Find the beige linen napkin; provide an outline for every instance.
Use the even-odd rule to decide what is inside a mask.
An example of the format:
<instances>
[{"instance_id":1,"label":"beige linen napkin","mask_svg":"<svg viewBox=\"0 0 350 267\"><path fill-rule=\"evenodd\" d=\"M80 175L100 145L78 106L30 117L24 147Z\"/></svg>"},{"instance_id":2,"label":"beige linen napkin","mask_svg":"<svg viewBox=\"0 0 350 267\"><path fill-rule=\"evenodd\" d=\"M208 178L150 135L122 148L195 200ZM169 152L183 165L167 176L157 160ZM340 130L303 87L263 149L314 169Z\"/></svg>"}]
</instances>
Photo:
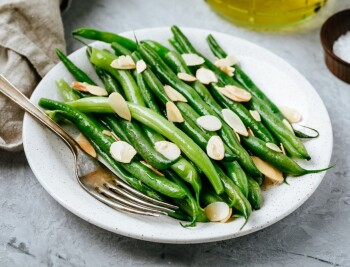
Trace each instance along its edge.
<instances>
[{"instance_id":1,"label":"beige linen napkin","mask_svg":"<svg viewBox=\"0 0 350 267\"><path fill-rule=\"evenodd\" d=\"M0 0L0 72L10 81L22 91L25 95L29 97L39 81L55 64L58 60L55 54L55 47L65 51L64 34L60 11L60 4L61 0ZM0 149L12 151L17 151L22 149L22 122L24 112L16 105L2 95L0 95Z\"/></svg>"}]
</instances>

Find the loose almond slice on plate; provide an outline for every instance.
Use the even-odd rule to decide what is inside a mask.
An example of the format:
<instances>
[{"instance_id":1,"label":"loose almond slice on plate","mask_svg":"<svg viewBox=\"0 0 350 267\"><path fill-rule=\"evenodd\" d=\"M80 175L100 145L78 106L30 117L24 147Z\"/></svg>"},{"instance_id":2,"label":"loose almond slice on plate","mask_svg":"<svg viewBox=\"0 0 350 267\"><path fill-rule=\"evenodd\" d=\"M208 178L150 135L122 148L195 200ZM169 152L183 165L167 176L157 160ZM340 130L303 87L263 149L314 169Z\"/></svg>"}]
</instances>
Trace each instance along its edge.
<instances>
[{"instance_id":1,"label":"loose almond slice on plate","mask_svg":"<svg viewBox=\"0 0 350 267\"><path fill-rule=\"evenodd\" d=\"M142 73L147 67L147 66L144 60L140 60L136 62L136 69L137 73Z\"/></svg>"},{"instance_id":2,"label":"loose almond slice on plate","mask_svg":"<svg viewBox=\"0 0 350 267\"><path fill-rule=\"evenodd\" d=\"M259 122L261 121L261 117L259 112L255 110L249 110L250 113L255 120Z\"/></svg>"},{"instance_id":3,"label":"loose almond slice on plate","mask_svg":"<svg viewBox=\"0 0 350 267\"><path fill-rule=\"evenodd\" d=\"M279 184L283 183L284 179L281 171L280 171L276 168L268 163L264 161L258 157L254 156L252 156L252 159L254 163L260 172L265 175L266 178L270 180L273 184Z\"/></svg>"},{"instance_id":4,"label":"loose almond slice on plate","mask_svg":"<svg viewBox=\"0 0 350 267\"><path fill-rule=\"evenodd\" d=\"M180 111L174 103L169 101L169 102L166 103L166 111L167 117L169 121L176 122L180 123L184 121L183 117Z\"/></svg>"},{"instance_id":5,"label":"loose almond slice on plate","mask_svg":"<svg viewBox=\"0 0 350 267\"><path fill-rule=\"evenodd\" d=\"M197 80L196 77L193 76L189 74L185 73L178 73L177 76L179 79L187 82L193 82Z\"/></svg>"},{"instance_id":6,"label":"loose almond slice on plate","mask_svg":"<svg viewBox=\"0 0 350 267\"><path fill-rule=\"evenodd\" d=\"M207 155L211 158L215 160L221 160L224 158L225 152L224 144L222 140L219 136L212 136L209 140L207 145L206 147Z\"/></svg>"},{"instance_id":7,"label":"loose almond slice on plate","mask_svg":"<svg viewBox=\"0 0 350 267\"><path fill-rule=\"evenodd\" d=\"M81 133L77 136L76 141L78 143L82 150L83 150L88 154L93 157L96 158L97 154L94 148L85 136Z\"/></svg>"},{"instance_id":8,"label":"loose almond slice on plate","mask_svg":"<svg viewBox=\"0 0 350 267\"><path fill-rule=\"evenodd\" d=\"M181 55L187 66L195 66L203 64L205 62L204 59L196 54L183 54Z\"/></svg>"},{"instance_id":9,"label":"loose almond slice on plate","mask_svg":"<svg viewBox=\"0 0 350 267\"><path fill-rule=\"evenodd\" d=\"M226 218L220 221L222 223L226 223L232 216L232 212L233 214L232 209L231 207L229 210L229 213Z\"/></svg>"},{"instance_id":10,"label":"loose almond slice on plate","mask_svg":"<svg viewBox=\"0 0 350 267\"><path fill-rule=\"evenodd\" d=\"M223 109L222 112L223 117L226 123L234 130L239 134L243 136L248 136L248 132L242 121L232 110L228 109Z\"/></svg>"},{"instance_id":11,"label":"loose almond slice on plate","mask_svg":"<svg viewBox=\"0 0 350 267\"><path fill-rule=\"evenodd\" d=\"M204 116L198 117L196 121L198 125L199 125L206 130L211 131L219 131L217 130L221 129L222 125L221 121L216 116L210 115L206 115Z\"/></svg>"},{"instance_id":12,"label":"loose almond slice on plate","mask_svg":"<svg viewBox=\"0 0 350 267\"><path fill-rule=\"evenodd\" d=\"M173 101L176 102L176 101L183 102L187 102L187 100L184 96L169 85L164 85L164 87L163 87L167 96Z\"/></svg>"},{"instance_id":13,"label":"loose almond slice on plate","mask_svg":"<svg viewBox=\"0 0 350 267\"><path fill-rule=\"evenodd\" d=\"M266 146L270 149L276 152L282 153L282 151L280 147L273 143L266 143Z\"/></svg>"},{"instance_id":14,"label":"loose almond slice on plate","mask_svg":"<svg viewBox=\"0 0 350 267\"><path fill-rule=\"evenodd\" d=\"M290 123L295 123L300 122L302 117L300 113L295 109L287 106L280 106L279 108L281 112L286 118Z\"/></svg>"},{"instance_id":15,"label":"loose almond slice on plate","mask_svg":"<svg viewBox=\"0 0 350 267\"><path fill-rule=\"evenodd\" d=\"M226 202L213 202L204 208L204 212L209 221L214 222L219 222L224 220L228 218L231 212L232 215L232 212Z\"/></svg>"},{"instance_id":16,"label":"loose almond slice on plate","mask_svg":"<svg viewBox=\"0 0 350 267\"><path fill-rule=\"evenodd\" d=\"M110 148L110 153L115 160L122 163L130 163L133 158L137 153L137 152L129 143L122 141L117 141L113 143Z\"/></svg>"},{"instance_id":17,"label":"loose almond slice on plate","mask_svg":"<svg viewBox=\"0 0 350 267\"><path fill-rule=\"evenodd\" d=\"M177 145L171 142L167 141L159 141L155 143L155 150L162 154L162 155L170 160L174 160L178 158L181 154L181 151Z\"/></svg>"},{"instance_id":18,"label":"loose almond slice on plate","mask_svg":"<svg viewBox=\"0 0 350 267\"><path fill-rule=\"evenodd\" d=\"M135 63L131 57L130 55L125 55L127 56L121 55L123 56L119 56L117 59L113 60L111 64L110 65L112 68L125 70L134 69L136 68L136 64Z\"/></svg>"},{"instance_id":19,"label":"loose almond slice on plate","mask_svg":"<svg viewBox=\"0 0 350 267\"><path fill-rule=\"evenodd\" d=\"M227 85L224 87L216 87L219 92L228 98L236 102L246 102L250 101L251 97L252 97L250 93L247 91L241 88L231 85Z\"/></svg>"},{"instance_id":20,"label":"loose almond slice on plate","mask_svg":"<svg viewBox=\"0 0 350 267\"><path fill-rule=\"evenodd\" d=\"M72 81L71 87L79 91L86 92L87 92L93 95L100 96L107 96L108 94L108 93L104 88L86 83L86 82L81 83L81 82L74 81L73 83Z\"/></svg>"},{"instance_id":21,"label":"loose almond slice on plate","mask_svg":"<svg viewBox=\"0 0 350 267\"><path fill-rule=\"evenodd\" d=\"M218 82L218 79L214 72L206 68L200 67L202 68L197 69L196 74L196 78L203 84L209 84L213 82L216 83Z\"/></svg>"},{"instance_id":22,"label":"loose almond slice on plate","mask_svg":"<svg viewBox=\"0 0 350 267\"><path fill-rule=\"evenodd\" d=\"M131 119L131 114L129 109L127 103L123 97L123 96L116 92L113 93L109 95L108 102L111 107L117 114L117 115L126 120L130 121Z\"/></svg>"}]
</instances>

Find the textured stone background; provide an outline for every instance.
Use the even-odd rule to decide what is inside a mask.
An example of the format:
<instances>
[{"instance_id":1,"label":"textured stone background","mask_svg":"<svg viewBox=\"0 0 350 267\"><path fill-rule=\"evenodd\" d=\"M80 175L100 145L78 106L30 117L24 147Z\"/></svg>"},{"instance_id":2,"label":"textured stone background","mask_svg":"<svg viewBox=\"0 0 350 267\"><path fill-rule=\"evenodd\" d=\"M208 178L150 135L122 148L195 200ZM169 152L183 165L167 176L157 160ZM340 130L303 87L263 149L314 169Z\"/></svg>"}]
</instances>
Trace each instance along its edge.
<instances>
[{"instance_id":1,"label":"textured stone background","mask_svg":"<svg viewBox=\"0 0 350 267\"><path fill-rule=\"evenodd\" d=\"M299 34L283 34L279 35L258 33L238 28L219 18L200 0L195 1L181 0L150 0L146 1L128 0L76 1L63 16L69 52L79 48L78 42L73 43L69 35L70 31L76 27L89 26L121 32L139 28L165 26L174 24L216 30L233 34L254 42L275 52L296 67L314 86L324 101L330 114L334 131L334 147L332 161L338 165L328 172L323 182L311 198L298 210L280 222L262 231L243 237L228 241L197 245L164 245L135 240L117 235L98 228L84 221L67 211L52 199L38 183L30 169L23 152L13 154L0 151L0 266L136 266L163 265L180 266L184 265L199 266L207 265L224 266L232 265L245 266L350 266L350 184L349 179L350 159L348 153L350 146L348 134L350 123L350 86L334 78L327 70L323 62L318 29ZM335 10L350 8L350 0L338 0Z\"/></svg>"}]
</instances>

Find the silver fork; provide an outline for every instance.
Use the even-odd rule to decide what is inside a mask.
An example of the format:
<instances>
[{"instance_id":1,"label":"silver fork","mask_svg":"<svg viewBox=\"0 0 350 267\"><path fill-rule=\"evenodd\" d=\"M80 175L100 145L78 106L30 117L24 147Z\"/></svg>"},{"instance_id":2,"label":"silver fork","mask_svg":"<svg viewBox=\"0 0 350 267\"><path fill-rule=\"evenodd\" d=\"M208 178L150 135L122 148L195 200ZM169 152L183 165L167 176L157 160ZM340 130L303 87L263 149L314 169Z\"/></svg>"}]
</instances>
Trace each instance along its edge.
<instances>
[{"instance_id":1,"label":"silver fork","mask_svg":"<svg viewBox=\"0 0 350 267\"><path fill-rule=\"evenodd\" d=\"M132 188L119 177L100 162L83 151L74 139L69 136L60 126L53 121L40 110L24 95L2 75L0 73L0 91L18 105L40 122L46 126L54 133L61 138L73 153L75 162L75 174L78 182L84 190L97 199L107 205L117 210L130 212L143 215L155 216L166 215L178 207L149 197Z\"/></svg>"}]
</instances>

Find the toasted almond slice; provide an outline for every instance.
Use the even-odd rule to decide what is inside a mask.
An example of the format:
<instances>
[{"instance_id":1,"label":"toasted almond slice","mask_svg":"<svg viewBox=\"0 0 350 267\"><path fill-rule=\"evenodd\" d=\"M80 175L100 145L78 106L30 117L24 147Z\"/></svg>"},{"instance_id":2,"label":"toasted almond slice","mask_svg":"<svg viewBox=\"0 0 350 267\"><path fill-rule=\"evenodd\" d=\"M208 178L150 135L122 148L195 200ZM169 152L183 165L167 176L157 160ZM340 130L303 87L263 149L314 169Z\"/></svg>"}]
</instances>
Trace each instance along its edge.
<instances>
[{"instance_id":1,"label":"toasted almond slice","mask_svg":"<svg viewBox=\"0 0 350 267\"><path fill-rule=\"evenodd\" d=\"M117 59L113 60L111 64L109 65L113 68L120 69L128 70L126 69L134 69L136 68L136 64L135 63L131 57L130 55L125 55L127 56L121 55L123 56L119 56Z\"/></svg>"},{"instance_id":2,"label":"toasted almond slice","mask_svg":"<svg viewBox=\"0 0 350 267\"><path fill-rule=\"evenodd\" d=\"M269 164L261 159L255 156L252 156L253 161L256 166L261 173L263 173L266 177L268 179L275 184L279 184L283 182L284 181L283 177L282 172L277 169L273 166Z\"/></svg>"},{"instance_id":3,"label":"toasted almond slice","mask_svg":"<svg viewBox=\"0 0 350 267\"><path fill-rule=\"evenodd\" d=\"M219 131L217 130L221 129L222 125L221 121L216 116L210 115L206 115L204 116L198 117L196 121L198 125L199 125L206 130L211 131Z\"/></svg>"},{"instance_id":4,"label":"toasted almond slice","mask_svg":"<svg viewBox=\"0 0 350 267\"><path fill-rule=\"evenodd\" d=\"M232 216L232 208L230 208L229 211L229 213L226 218L220 221L222 223L226 223Z\"/></svg>"},{"instance_id":5,"label":"toasted almond slice","mask_svg":"<svg viewBox=\"0 0 350 267\"><path fill-rule=\"evenodd\" d=\"M285 126L295 135L293 128L287 119L283 119L282 121Z\"/></svg>"},{"instance_id":6,"label":"toasted almond slice","mask_svg":"<svg viewBox=\"0 0 350 267\"><path fill-rule=\"evenodd\" d=\"M282 149L281 151L280 147L273 143L266 143L266 146L270 149L276 152L282 153Z\"/></svg>"},{"instance_id":7,"label":"toasted almond slice","mask_svg":"<svg viewBox=\"0 0 350 267\"><path fill-rule=\"evenodd\" d=\"M147 163L148 162L142 160L142 161L139 162L141 163L150 169L157 174L161 176L163 176L165 175L151 165Z\"/></svg>"},{"instance_id":8,"label":"toasted almond slice","mask_svg":"<svg viewBox=\"0 0 350 267\"><path fill-rule=\"evenodd\" d=\"M253 136L254 137L255 136L253 131L252 131L250 127L247 127L247 131L249 136Z\"/></svg>"},{"instance_id":9,"label":"toasted almond slice","mask_svg":"<svg viewBox=\"0 0 350 267\"><path fill-rule=\"evenodd\" d=\"M74 81L73 83L72 81L71 87L75 89L83 92L87 92L93 95L100 96L107 96L108 94L108 93L104 88L86 83L86 82L81 83L81 82Z\"/></svg>"},{"instance_id":10,"label":"toasted almond slice","mask_svg":"<svg viewBox=\"0 0 350 267\"><path fill-rule=\"evenodd\" d=\"M224 87L216 87L219 92L228 98L236 102L246 102L250 101L251 97L252 97L250 93L247 91L241 88L231 85L227 85Z\"/></svg>"},{"instance_id":11,"label":"toasted almond slice","mask_svg":"<svg viewBox=\"0 0 350 267\"><path fill-rule=\"evenodd\" d=\"M196 78L203 84L208 84L214 82L214 83L218 82L218 79L214 72L206 68L200 67L202 68L197 69L196 74Z\"/></svg>"},{"instance_id":12,"label":"toasted almond slice","mask_svg":"<svg viewBox=\"0 0 350 267\"><path fill-rule=\"evenodd\" d=\"M174 160L178 158L181 154L181 151L177 145L171 142L167 141L159 141L155 143L155 149L165 157L169 159L170 160Z\"/></svg>"},{"instance_id":13,"label":"toasted almond slice","mask_svg":"<svg viewBox=\"0 0 350 267\"><path fill-rule=\"evenodd\" d=\"M112 144L110 148L110 153L115 160L119 162L126 163L130 163L133 158L137 153L137 152L129 143L122 141L117 141L113 143Z\"/></svg>"},{"instance_id":14,"label":"toasted almond slice","mask_svg":"<svg viewBox=\"0 0 350 267\"><path fill-rule=\"evenodd\" d=\"M261 117L259 112L256 110L249 110L250 113L255 120L259 122L261 121Z\"/></svg>"},{"instance_id":15,"label":"toasted almond slice","mask_svg":"<svg viewBox=\"0 0 350 267\"><path fill-rule=\"evenodd\" d=\"M136 62L136 69L137 73L142 73L147 67L147 66L144 60L140 60Z\"/></svg>"},{"instance_id":16,"label":"toasted almond slice","mask_svg":"<svg viewBox=\"0 0 350 267\"><path fill-rule=\"evenodd\" d=\"M296 123L300 121L302 117L301 118L301 114L295 109L287 106L280 106L279 108L282 113L290 123Z\"/></svg>"},{"instance_id":17,"label":"toasted almond slice","mask_svg":"<svg viewBox=\"0 0 350 267\"><path fill-rule=\"evenodd\" d=\"M209 140L207 145L206 147L207 155L211 158L215 160L221 160L224 158L225 152L224 144L222 140L219 136L212 136Z\"/></svg>"},{"instance_id":18,"label":"toasted almond slice","mask_svg":"<svg viewBox=\"0 0 350 267\"><path fill-rule=\"evenodd\" d=\"M241 142L240 135L234 130L233 130L235 134L238 141L239 142Z\"/></svg>"},{"instance_id":19,"label":"toasted almond slice","mask_svg":"<svg viewBox=\"0 0 350 267\"><path fill-rule=\"evenodd\" d=\"M220 59L216 59L214 63L218 68L225 67L229 67L234 65L238 63L238 61L234 55L232 54L229 55L225 58Z\"/></svg>"},{"instance_id":20,"label":"toasted almond slice","mask_svg":"<svg viewBox=\"0 0 350 267\"><path fill-rule=\"evenodd\" d=\"M85 136L81 133L77 136L76 141L78 143L82 150L83 150L88 154L93 157L96 158L97 154L94 148Z\"/></svg>"},{"instance_id":21,"label":"toasted almond slice","mask_svg":"<svg viewBox=\"0 0 350 267\"><path fill-rule=\"evenodd\" d=\"M204 59L196 54L183 54L181 55L185 62L187 66L195 66L200 65L204 63Z\"/></svg>"},{"instance_id":22,"label":"toasted almond slice","mask_svg":"<svg viewBox=\"0 0 350 267\"><path fill-rule=\"evenodd\" d=\"M111 107L117 114L119 116L124 119L129 121L131 120L131 116L127 103L123 97L123 96L116 92L115 92L111 94L110 93L108 100L108 102Z\"/></svg>"},{"instance_id":23,"label":"toasted almond slice","mask_svg":"<svg viewBox=\"0 0 350 267\"><path fill-rule=\"evenodd\" d=\"M209 221L214 222L219 222L226 219L229 215L230 213L230 209L228 205L224 202L213 202L204 208L204 212Z\"/></svg>"},{"instance_id":24,"label":"toasted almond slice","mask_svg":"<svg viewBox=\"0 0 350 267\"><path fill-rule=\"evenodd\" d=\"M166 104L166 112L168 120L174 122L178 122L180 123L184 121L183 117L180 111L177 107L173 102L168 101Z\"/></svg>"},{"instance_id":25,"label":"toasted almond slice","mask_svg":"<svg viewBox=\"0 0 350 267\"><path fill-rule=\"evenodd\" d=\"M120 140L115 133L108 130L104 130L103 129L102 134L112 137L115 141L119 141Z\"/></svg>"},{"instance_id":26,"label":"toasted almond slice","mask_svg":"<svg viewBox=\"0 0 350 267\"><path fill-rule=\"evenodd\" d=\"M184 96L169 85L164 85L164 87L163 87L167 96L173 101L186 102L187 102L187 100Z\"/></svg>"},{"instance_id":27,"label":"toasted almond slice","mask_svg":"<svg viewBox=\"0 0 350 267\"><path fill-rule=\"evenodd\" d=\"M232 77L234 76L235 68L227 66L225 67L220 67L219 69L223 72L227 74L228 76Z\"/></svg>"},{"instance_id":28,"label":"toasted almond slice","mask_svg":"<svg viewBox=\"0 0 350 267\"><path fill-rule=\"evenodd\" d=\"M196 77L193 76L189 74L185 73L177 73L177 77L182 80L188 82L193 82L197 80Z\"/></svg>"},{"instance_id":29,"label":"toasted almond slice","mask_svg":"<svg viewBox=\"0 0 350 267\"><path fill-rule=\"evenodd\" d=\"M242 121L232 110L228 109L223 109L222 112L223 117L226 123L234 130L239 134L243 136L248 136L248 134L247 130Z\"/></svg>"},{"instance_id":30,"label":"toasted almond slice","mask_svg":"<svg viewBox=\"0 0 350 267\"><path fill-rule=\"evenodd\" d=\"M281 144L280 142L280 147L283 154L286 155L286 153L285 149L282 142Z\"/></svg>"}]
</instances>

